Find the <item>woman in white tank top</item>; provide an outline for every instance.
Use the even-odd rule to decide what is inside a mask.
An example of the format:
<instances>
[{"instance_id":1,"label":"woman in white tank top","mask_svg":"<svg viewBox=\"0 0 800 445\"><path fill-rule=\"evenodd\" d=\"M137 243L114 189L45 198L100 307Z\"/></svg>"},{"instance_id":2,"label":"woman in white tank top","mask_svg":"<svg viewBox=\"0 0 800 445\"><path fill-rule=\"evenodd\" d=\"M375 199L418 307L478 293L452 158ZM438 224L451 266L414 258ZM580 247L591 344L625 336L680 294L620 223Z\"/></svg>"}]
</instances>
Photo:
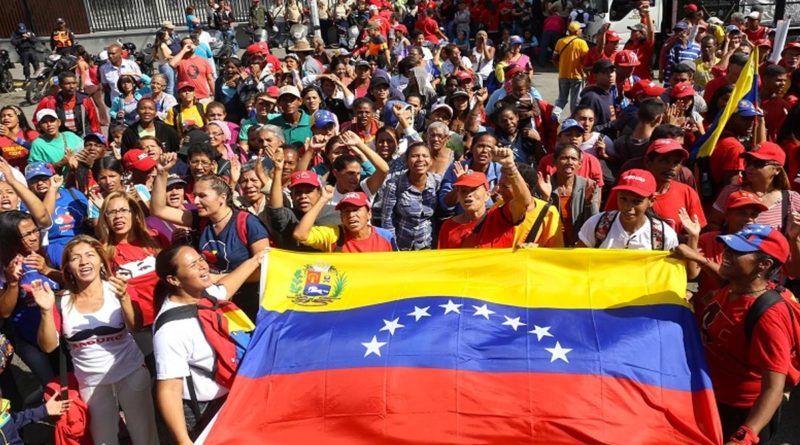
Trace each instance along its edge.
<instances>
[{"instance_id":1,"label":"woman in white tank top","mask_svg":"<svg viewBox=\"0 0 800 445\"><path fill-rule=\"evenodd\" d=\"M79 235L65 246L62 270L69 290L58 303L51 289L40 282L33 282L33 296L40 309L42 318L38 339L41 348L49 352L58 348L61 337L65 340L73 362L82 400L88 405L90 414L90 429L94 443L111 445L118 443L119 406L124 411L126 424L134 445L158 444L153 404L150 387L150 374L144 366L143 357L130 332L141 326L141 315L132 302L126 278L110 275L109 262L100 243L89 236Z\"/></svg>"}]
</instances>

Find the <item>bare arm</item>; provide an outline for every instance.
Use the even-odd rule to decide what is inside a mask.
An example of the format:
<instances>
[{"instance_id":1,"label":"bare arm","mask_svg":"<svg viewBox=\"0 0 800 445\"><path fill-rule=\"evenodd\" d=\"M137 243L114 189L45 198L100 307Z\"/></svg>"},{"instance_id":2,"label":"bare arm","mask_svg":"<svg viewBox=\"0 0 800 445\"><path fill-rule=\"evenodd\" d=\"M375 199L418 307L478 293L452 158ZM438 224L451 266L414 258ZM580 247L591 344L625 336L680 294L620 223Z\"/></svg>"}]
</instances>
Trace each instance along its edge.
<instances>
[{"instance_id":1,"label":"bare arm","mask_svg":"<svg viewBox=\"0 0 800 445\"><path fill-rule=\"evenodd\" d=\"M21 272L22 259L18 256L11 261L5 271L6 277L8 281L5 289L0 292L0 318L7 318L11 316L17 304L19 295L19 281L22 271Z\"/></svg>"},{"instance_id":2,"label":"bare arm","mask_svg":"<svg viewBox=\"0 0 800 445\"><path fill-rule=\"evenodd\" d=\"M367 180L366 184L372 194L375 194L384 182L389 172L389 165L373 150L367 145L355 133L348 131L341 135L342 141L363 156L372 163L376 170Z\"/></svg>"},{"instance_id":3,"label":"bare arm","mask_svg":"<svg viewBox=\"0 0 800 445\"><path fill-rule=\"evenodd\" d=\"M750 428L753 432L757 434L766 426L767 426L782 402L785 389L786 379L786 375L779 373L765 370L762 374L761 391L749 413L744 425Z\"/></svg>"},{"instance_id":4,"label":"bare arm","mask_svg":"<svg viewBox=\"0 0 800 445\"><path fill-rule=\"evenodd\" d=\"M142 317L141 313L137 307L133 305L130 295L127 290L127 280L128 279L116 276L109 276L108 281L116 298L119 300L122 311L123 319L128 330L132 332L140 330L142 326Z\"/></svg>"},{"instance_id":5,"label":"bare arm","mask_svg":"<svg viewBox=\"0 0 800 445\"><path fill-rule=\"evenodd\" d=\"M151 195L151 212L155 216L169 222L187 227L191 227L193 222L193 216L191 211L169 207L166 202L166 194L167 182L169 171L177 161L176 153L168 153L162 155L158 165L158 171L153 184L153 189Z\"/></svg>"},{"instance_id":6,"label":"bare arm","mask_svg":"<svg viewBox=\"0 0 800 445\"><path fill-rule=\"evenodd\" d=\"M334 190L332 186L326 186L322 191L320 199L312 207L301 219L293 231L293 235L294 239L300 242L306 241L315 222L322 209L326 206L333 196Z\"/></svg>"},{"instance_id":7,"label":"bare arm","mask_svg":"<svg viewBox=\"0 0 800 445\"><path fill-rule=\"evenodd\" d=\"M529 188L519 172L515 164L512 150L508 148L502 148L498 147L493 150L493 156L496 162L500 162L502 169L502 173L506 178L510 180L514 194L514 198L507 203L513 221L517 222L522 220L531 202L532 198Z\"/></svg>"},{"instance_id":8,"label":"bare arm","mask_svg":"<svg viewBox=\"0 0 800 445\"><path fill-rule=\"evenodd\" d=\"M282 153L281 155L272 157L272 160L276 174L273 175L273 179L271 184L269 200L268 204L269 208L276 209L283 208L284 204L282 177L282 172L284 160ZM260 160L256 162L260 162Z\"/></svg>"},{"instance_id":9,"label":"bare arm","mask_svg":"<svg viewBox=\"0 0 800 445\"><path fill-rule=\"evenodd\" d=\"M190 445L193 443L189 435L186 425L186 421L183 409L183 379L170 379L166 380L158 380L156 386L156 396L158 405L164 420L178 445Z\"/></svg>"},{"instance_id":10,"label":"bare arm","mask_svg":"<svg viewBox=\"0 0 800 445\"><path fill-rule=\"evenodd\" d=\"M0 158L0 173L2 173L7 183L12 187L19 197L22 202L27 206L28 210L39 228L49 228L52 224L51 216L40 199L34 193L28 189L26 184L22 183L16 179L12 173L12 168L5 159Z\"/></svg>"},{"instance_id":11,"label":"bare arm","mask_svg":"<svg viewBox=\"0 0 800 445\"><path fill-rule=\"evenodd\" d=\"M231 272L223 277L216 283L225 287L228 298L231 298L239 289L252 275L257 274L258 269L264 256L261 252L268 246L262 245L261 248L255 255L244 262ZM259 246L260 242L253 244L254 248ZM267 238L262 241L267 241Z\"/></svg>"}]
</instances>

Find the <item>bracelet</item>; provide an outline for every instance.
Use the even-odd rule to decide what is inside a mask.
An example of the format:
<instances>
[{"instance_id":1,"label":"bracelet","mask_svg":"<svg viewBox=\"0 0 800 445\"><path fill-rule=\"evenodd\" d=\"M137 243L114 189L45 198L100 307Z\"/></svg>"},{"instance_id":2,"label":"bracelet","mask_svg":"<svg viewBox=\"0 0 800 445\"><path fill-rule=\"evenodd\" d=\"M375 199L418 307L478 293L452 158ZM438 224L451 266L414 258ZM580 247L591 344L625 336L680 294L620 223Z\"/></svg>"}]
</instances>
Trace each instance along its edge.
<instances>
[{"instance_id":1,"label":"bracelet","mask_svg":"<svg viewBox=\"0 0 800 445\"><path fill-rule=\"evenodd\" d=\"M740 445L744 445L759 444L760 438L747 426L742 424L737 430L730 438L729 440L734 442Z\"/></svg>"}]
</instances>

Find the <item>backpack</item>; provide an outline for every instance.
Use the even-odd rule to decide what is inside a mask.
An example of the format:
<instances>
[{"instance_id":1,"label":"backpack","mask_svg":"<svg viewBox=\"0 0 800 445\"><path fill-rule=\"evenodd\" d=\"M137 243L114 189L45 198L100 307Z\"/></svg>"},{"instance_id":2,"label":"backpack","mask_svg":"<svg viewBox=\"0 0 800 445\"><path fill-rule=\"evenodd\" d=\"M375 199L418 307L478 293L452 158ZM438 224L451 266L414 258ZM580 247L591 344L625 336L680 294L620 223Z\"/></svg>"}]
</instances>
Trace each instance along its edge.
<instances>
[{"instance_id":1,"label":"backpack","mask_svg":"<svg viewBox=\"0 0 800 445\"><path fill-rule=\"evenodd\" d=\"M595 242L594 247L598 249L605 240L612 226L620 212L616 210L602 213L595 226L594 232L595 236ZM664 250L664 223L663 221L648 214L647 216L651 227L651 250Z\"/></svg>"},{"instance_id":2,"label":"backpack","mask_svg":"<svg viewBox=\"0 0 800 445\"><path fill-rule=\"evenodd\" d=\"M166 324L172 321L195 318L198 322L205 338L215 353L214 366L211 370L190 365L191 369L212 379L219 384L227 388L231 388L235 376L248 345L255 326L233 302L226 300L219 300L205 292L202 298L195 304L184 305L167 310L157 317L154 326L154 334ZM191 399L191 407L199 419L201 414L191 373L187 378L187 385Z\"/></svg>"},{"instance_id":3,"label":"backpack","mask_svg":"<svg viewBox=\"0 0 800 445\"><path fill-rule=\"evenodd\" d=\"M236 222L236 232L239 238L243 245L248 246L249 244L248 238L247 219L249 213L244 211L238 210L234 210ZM198 236L208 225L208 218L202 218L199 220L198 231Z\"/></svg>"},{"instance_id":4,"label":"backpack","mask_svg":"<svg viewBox=\"0 0 800 445\"><path fill-rule=\"evenodd\" d=\"M780 286L762 293L749 308L745 316L745 323L744 327L746 342L751 343L753 332L760 318L773 306L780 303L785 303L788 311L791 323L794 328L793 335L792 355L791 359L795 374L786 377L788 384L793 387L797 385L799 376L797 374L800 369L800 352L798 349L800 346L800 332L797 321L800 320L800 305L784 298L779 294L786 289Z\"/></svg>"}]
</instances>

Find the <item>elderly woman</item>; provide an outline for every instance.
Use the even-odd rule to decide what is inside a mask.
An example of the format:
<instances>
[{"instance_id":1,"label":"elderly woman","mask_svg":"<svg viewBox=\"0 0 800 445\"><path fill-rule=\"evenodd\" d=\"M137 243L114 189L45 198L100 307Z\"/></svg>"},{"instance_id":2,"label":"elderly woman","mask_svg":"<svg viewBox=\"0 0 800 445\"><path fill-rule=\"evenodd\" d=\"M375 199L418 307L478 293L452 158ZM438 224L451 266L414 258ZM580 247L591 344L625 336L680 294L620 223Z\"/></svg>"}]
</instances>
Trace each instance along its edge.
<instances>
[{"instance_id":1,"label":"elderly woman","mask_svg":"<svg viewBox=\"0 0 800 445\"><path fill-rule=\"evenodd\" d=\"M160 74L154 74L150 83L152 93L148 96L154 101L156 108L156 115L162 121L166 119L169 110L170 110L178 103L176 98L165 90L169 82L167 75L159 73Z\"/></svg>"}]
</instances>

